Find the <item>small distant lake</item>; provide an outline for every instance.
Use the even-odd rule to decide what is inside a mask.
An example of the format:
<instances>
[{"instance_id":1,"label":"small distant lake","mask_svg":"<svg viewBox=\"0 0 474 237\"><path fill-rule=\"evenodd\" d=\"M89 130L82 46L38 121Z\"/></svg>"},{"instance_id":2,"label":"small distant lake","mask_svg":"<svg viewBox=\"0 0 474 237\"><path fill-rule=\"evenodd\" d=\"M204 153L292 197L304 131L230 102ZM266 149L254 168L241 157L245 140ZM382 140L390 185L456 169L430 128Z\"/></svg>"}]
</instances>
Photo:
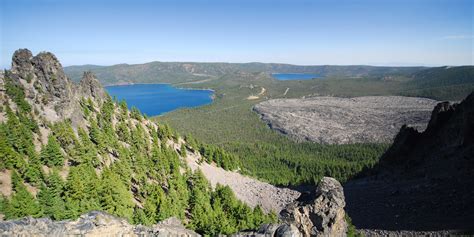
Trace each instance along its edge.
<instances>
[{"instance_id":1,"label":"small distant lake","mask_svg":"<svg viewBox=\"0 0 474 237\"><path fill-rule=\"evenodd\" d=\"M182 89L174 87L168 84L136 84L132 85L108 86L107 85L106 90L113 98L114 96L120 101L125 100L130 109L133 106L139 109L140 111L148 116L155 116L181 108L190 108L210 104L212 100L213 91L209 90L204 90Z\"/></svg>"},{"instance_id":2,"label":"small distant lake","mask_svg":"<svg viewBox=\"0 0 474 237\"><path fill-rule=\"evenodd\" d=\"M323 78L321 76L317 74L299 73L273 73L272 76L273 77L278 80L304 80L319 79Z\"/></svg>"}]
</instances>

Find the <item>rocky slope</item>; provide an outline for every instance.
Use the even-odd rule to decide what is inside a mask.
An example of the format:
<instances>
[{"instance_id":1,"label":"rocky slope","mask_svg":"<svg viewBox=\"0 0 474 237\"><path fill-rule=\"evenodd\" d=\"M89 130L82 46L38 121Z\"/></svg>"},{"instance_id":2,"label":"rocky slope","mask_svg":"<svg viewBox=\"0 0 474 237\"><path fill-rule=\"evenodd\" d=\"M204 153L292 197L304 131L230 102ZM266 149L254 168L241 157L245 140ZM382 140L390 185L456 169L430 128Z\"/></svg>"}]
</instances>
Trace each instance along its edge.
<instances>
[{"instance_id":1,"label":"rocky slope","mask_svg":"<svg viewBox=\"0 0 474 237\"><path fill-rule=\"evenodd\" d=\"M236 197L248 204L249 206L254 207L258 205L266 212L273 212L278 213L289 204L294 202L301 194L300 192L286 188L282 188L271 185L243 175L239 173L225 170L214 165L203 162L199 162L199 154L189 152L186 160L189 167L193 170L200 169L214 188L218 184L227 185L233 190L236 195Z\"/></svg>"},{"instance_id":2,"label":"rocky slope","mask_svg":"<svg viewBox=\"0 0 474 237\"><path fill-rule=\"evenodd\" d=\"M430 231L435 230L460 230L473 231L474 213L474 93L458 104L451 104L447 102L439 103L432 112L430 121L426 130L422 133L411 127L403 126L395 139L393 144L381 158L379 166L370 172L368 177L357 179L349 182L344 186L347 204L347 210L357 228L365 229L410 230Z\"/></svg>"},{"instance_id":3,"label":"rocky slope","mask_svg":"<svg viewBox=\"0 0 474 237\"><path fill-rule=\"evenodd\" d=\"M343 98L331 97L317 97L302 99L278 99L261 102L254 107L255 111L261 115L263 120L272 128L290 136L295 139L301 141L307 140L319 143L326 144L366 143L379 142L391 142L401 126L407 124L423 131L429 119L430 112L437 102L429 99L409 97L387 96L371 96L369 97Z\"/></svg>"}]
</instances>

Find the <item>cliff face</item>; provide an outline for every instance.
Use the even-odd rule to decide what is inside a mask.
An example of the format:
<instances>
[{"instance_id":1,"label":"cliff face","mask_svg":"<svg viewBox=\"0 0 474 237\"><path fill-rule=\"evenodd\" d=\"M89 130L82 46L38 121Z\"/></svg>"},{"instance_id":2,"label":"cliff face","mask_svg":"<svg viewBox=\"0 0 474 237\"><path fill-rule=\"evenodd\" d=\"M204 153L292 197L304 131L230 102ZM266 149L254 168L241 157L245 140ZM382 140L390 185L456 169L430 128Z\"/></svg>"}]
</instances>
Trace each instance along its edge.
<instances>
[{"instance_id":1,"label":"cliff face","mask_svg":"<svg viewBox=\"0 0 474 237\"><path fill-rule=\"evenodd\" d=\"M474 96L473 92L459 104L451 104L447 102L440 103L434 108L427 129L421 133L412 128L404 126L397 135L393 144L382 157L379 165L372 176L352 181L345 185L345 190L348 206L348 211L356 226L362 228L381 229L436 230L451 229L472 230L474 221Z\"/></svg>"},{"instance_id":2,"label":"cliff face","mask_svg":"<svg viewBox=\"0 0 474 237\"><path fill-rule=\"evenodd\" d=\"M474 93L471 93L466 99L459 104L451 104L448 102L444 102L437 104L433 111L426 131L421 133L412 128L406 126L402 127L393 144L389 150L385 153L381 159L381 166L385 167L415 164L424 164L443 163L443 156L452 164L456 164L460 166L464 163L464 157L471 165L474 143ZM443 173L449 173L448 168L455 168L451 166L442 166Z\"/></svg>"}]
</instances>

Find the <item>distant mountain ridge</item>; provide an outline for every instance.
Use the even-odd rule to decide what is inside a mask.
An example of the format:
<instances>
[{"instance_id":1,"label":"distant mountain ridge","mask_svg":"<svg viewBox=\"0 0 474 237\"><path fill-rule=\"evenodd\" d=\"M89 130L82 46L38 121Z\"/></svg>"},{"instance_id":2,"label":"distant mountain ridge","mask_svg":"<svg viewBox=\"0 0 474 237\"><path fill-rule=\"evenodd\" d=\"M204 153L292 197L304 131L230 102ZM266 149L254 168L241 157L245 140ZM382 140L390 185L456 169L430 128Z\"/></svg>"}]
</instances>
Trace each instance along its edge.
<instances>
[{"instance_id":1,"label":"distant mountain ridge","mask_svg":"<svg viewBox=\"0 0 474 237\"><path fill-rule=\"evenodd\" d=\"M271 73L306 73L317 74L328 80L337 79L376 81L383 85L392 91L391 95L396 95L431 98L437 100L459 100L474 90L474 66L412 67L394 67L355 65L344 66L328 65L306 66L272 63L207 63L185 62L151 62L143 64L120 64L109 66L86 65L65 67L63 71L74 81L80 81L83 71L90 71L97 75L103 85L117 85L143 83L195 84L208 82L225 83L222 79L227 77L238 78L242 76L250 78L269 78ZM317 81L310 81L314 88L319 88ZM320 93L318 90L313 93Z\"/></svg>"},{"instance_id":2,"label":"distant mountain ridge","mask_svg":"<svg viewBox=\"0 0 474 237\"><path fill-rule=\"evenodd\" d=\"M73 80L79 80L82 72L90 70L102 79L102 83L106 85L126 83L148 83L152 82L171 83L177 83L221 76L230 73L240 72L253 73L261 72L272 73L314 73L326 77L357 77L374 76L397 75L408 75L427 68L423 67L388 67L376 66L354 65L345 66L329 65L303 66L298 65L271 63L218 63L178 62L152 62L141 64L120 64L109 66L86 65L65 67L64 70Z\"/></svg>"}]
</instances>

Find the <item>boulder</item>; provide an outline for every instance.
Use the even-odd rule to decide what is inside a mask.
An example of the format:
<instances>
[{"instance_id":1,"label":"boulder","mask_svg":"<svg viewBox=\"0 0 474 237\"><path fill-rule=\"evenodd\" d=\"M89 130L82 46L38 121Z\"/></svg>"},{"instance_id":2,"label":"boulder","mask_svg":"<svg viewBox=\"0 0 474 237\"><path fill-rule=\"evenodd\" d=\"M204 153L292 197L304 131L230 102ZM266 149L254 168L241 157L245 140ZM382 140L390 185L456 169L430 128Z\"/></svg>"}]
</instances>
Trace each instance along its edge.
<instances>
[{"instance_id":1,"label":"boulder","mask_svg":"<svg viewBox=\"0 0 474 237\"><path fill-rule=\"evenodd\" d=\"M320 182L315 192L315 197L309 201L297 201L290 204L280 212L280 216L281 224L262 225L258 231L250 232L241 232L233 236L264 236L287 237L329 236L333 237L346 236L347 228L347 224L345 220L345 213L344 209L345 205L344 193L341 184L335 179L328 177L324 177Z\"/></svg>"},{"instance_id":2,"label":"boulder","mask_svg":"<svg viewBox=\"0 0 474 237\"><path fill-rule=\"evenodd\" d=\"M333 178L328 177L324 177L320 182L316 190L316 196L314 200L307 202L297 202L290 205L280 213L281 217L285 222L294 224L296 226L303 236L346 236L347 224L345 221L345 214L344 209L345 203L343 189L340 183Z\"/></svg>"}]
</instances>

